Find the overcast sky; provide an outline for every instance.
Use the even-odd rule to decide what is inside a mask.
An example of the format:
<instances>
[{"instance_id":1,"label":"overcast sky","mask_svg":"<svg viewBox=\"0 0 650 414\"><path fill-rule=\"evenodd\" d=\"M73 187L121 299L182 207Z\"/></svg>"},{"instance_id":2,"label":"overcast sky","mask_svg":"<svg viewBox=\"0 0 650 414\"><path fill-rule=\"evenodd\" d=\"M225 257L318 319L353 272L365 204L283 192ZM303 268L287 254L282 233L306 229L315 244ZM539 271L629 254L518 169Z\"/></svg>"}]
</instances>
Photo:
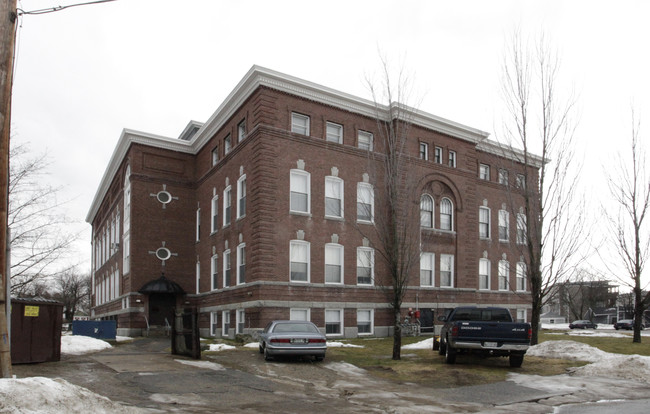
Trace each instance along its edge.
<instances>
[{"instance_id":1,"label":"overcast sky","mask_svg":"<svg viewBox=\"0 0 650 414\"><path fill-rule=\"evenodd\" d=\"M563 90L575 90L580 120L577 136L586 164L585 185L592 197L593 208L598 208L603 191L603 167L630 136L630 106L633 101L642 124L642 136L648 138L650 102L650 1L383 1L297 1L119 0L111 3L71 8L56 13L23 16L19 21L12 115L12 140L30 143L33 151L48 150L52 184L66 186L60 197L75 199L68 206L68 213L84 231L78 247L85 268L90 269L90 226L83 222L123 127L176 138L190 120L206 121L252 65L256 64L364 98L371 98L363 79L380 69L379 52L411 73L416 106L421 110L492 133L500 121L500 71L506 39L518 26L525 35L545 32L561 55ZM77 3L69 0L21 0L18 6L26 11Z\"/></svg>"}]
</instances>

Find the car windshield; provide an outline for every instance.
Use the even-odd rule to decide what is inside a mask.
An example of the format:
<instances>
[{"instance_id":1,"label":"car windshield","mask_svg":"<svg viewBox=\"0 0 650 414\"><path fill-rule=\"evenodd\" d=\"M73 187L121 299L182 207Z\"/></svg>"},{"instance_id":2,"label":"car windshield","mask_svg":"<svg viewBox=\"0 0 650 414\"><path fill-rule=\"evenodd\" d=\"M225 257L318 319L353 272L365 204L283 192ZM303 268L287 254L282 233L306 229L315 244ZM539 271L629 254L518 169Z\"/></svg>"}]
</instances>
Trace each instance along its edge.
<instances>
[{"instance_id":1,"label":"car windshield","mask_svg":"<svg viewBox=\"0 0 650 414\"><path fill-rule=\"evenodd\" d=\"M511 316L506 309L462 309L455 313L451 321L480 321L503 322L511 322L512 320Z\"/></svg>"},{"instance_id":2,"label":"car windshield","mask_svg":"<svg viewBox=\"0 0 650 414\"><path fill-rule=\"evenodd\" d=\"M311 333L319 333L318 329L314 325L302 323L282 323L276 325L273 330L274 333L286 333L290 332Z\"/></svg>"}]
</instances>

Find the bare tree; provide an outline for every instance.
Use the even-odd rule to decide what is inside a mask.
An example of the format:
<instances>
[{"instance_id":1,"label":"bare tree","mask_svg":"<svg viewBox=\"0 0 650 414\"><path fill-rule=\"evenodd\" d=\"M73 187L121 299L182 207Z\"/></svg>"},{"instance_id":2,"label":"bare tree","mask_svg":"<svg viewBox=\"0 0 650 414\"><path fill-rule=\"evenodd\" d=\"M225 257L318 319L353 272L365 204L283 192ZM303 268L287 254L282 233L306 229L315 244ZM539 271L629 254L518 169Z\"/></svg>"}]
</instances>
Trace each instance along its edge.
<instances>
[{"instance_id":1,"label":"bare tree","mask_svg":"<svg viewBox=\"0 0 650 414\"><path fill-rule=\"evenodd\" d=\"M644 312L650 305L650 292L642 277L645 265L650 255L650 230L645 219L650 209L650 173L646 167L646 153L639 140L639 124L635 121L633 112L632 117L632 132L629 158L619 157L618 165L608 177L608 184L610 195L617 208L617 215L612 214L607 208L603 208L604 214L609 223L608 244L618 258L617 264L622 265L623 275L614 269L609 269L623 284L631 288L634 298L634 329L633 342L637 343L641 342L640 330Z\"/></svg>"},{"instance_id":2,"label":"bare tree","mask_svg":"<svg viewBox=\"0 0 650 414\"><path fill-rule=\"evenodd\" d=\"M75 268L55 276L55 281L57 292L52 296L64 304L64 312L65 320L69 322L73 321L75 313L79 310L86 310L89 304L90 284L90 274L85 274L79 273Z\"/></svg>"},{"instance_id":3,"label":"bare tree","mask_svg":"<svg viewBox=\"0 0 650 414\"><path fill-rule=\"evenodd\" d=\"M390 71L386 60L382 59L382 79L379 85L370 80L366 81L375 101L379 134L376 144L377 152L369 151L369 183L373 185L375 212L365 211L367 216L372 218L372 227L358 226L360 232L369 239L388 272L388 280L376 279L375 284L386 293L393 317L393 344L392 359L397 360L401 359L401 306L415 268L419 265L420 253L420 241L418 236L420 232L419 215L419 197L416 189L418 181L411 177L406 150L414 109L403 105L408 99L408 80L403 70L399 71L396 86L391 81ZM379 102L386 102L385 106Z\"/></svg>"},{"instance_id":4,"label":"bare tree","mask_svg":"<svg viewBox=\"0 0 650 414\"><path fill-rule=\"evenodd\" d=\"M12 147L10 155L11 159L9 182L9 201L8 212L9 218L11 257L11 293L19 296L32 295L35 282L55 275L65 269L62 260L70 250L72 243L77 239L77 235L66 231L65 226L71 221L61 213L62 204L56 199L59 189L44 184L47 164L47 155L31 156L26 143Z\"/></svg>"},{"instance_id":5,"label":"bare tree","mask_svg":"<svg viewBox=\"0 0 650 414\"><path fill-rule=\"evenodd\" d=\"M505 55L503 69L502 91L506 110L501 132L496 135L506 159L515 159L521 176L519 185L508 187L511 196L511 209L522 214L517 223L522 229L519 247L526 266L526 275L532 303L531 323L533 332L531 342L537 345L541 310L551 296L554 285L570 276L576 266L584 257L580 255L582 242L586 238L584 203L577 195L579 170L574 152L574 136L575 124L573 120L574 102L572 98L562 99L559 95L560 88L557 84L559 72L559 60L542 37L534 48L523 42L520 34L516 33L509 42Z\"/></svg>"}]
</instances>

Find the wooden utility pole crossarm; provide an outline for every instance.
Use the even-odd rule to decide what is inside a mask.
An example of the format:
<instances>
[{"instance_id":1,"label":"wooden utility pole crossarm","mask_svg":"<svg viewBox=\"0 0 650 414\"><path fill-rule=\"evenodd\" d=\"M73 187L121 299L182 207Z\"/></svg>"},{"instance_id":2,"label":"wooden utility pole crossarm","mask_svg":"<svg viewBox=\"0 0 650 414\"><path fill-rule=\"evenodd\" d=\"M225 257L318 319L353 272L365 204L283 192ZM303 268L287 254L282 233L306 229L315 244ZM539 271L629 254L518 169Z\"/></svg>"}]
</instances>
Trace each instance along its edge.
<instances>
[{"instance_id":1,"label":"wooden utility pole crossarm","mask_svg":"<svg viewBox=\"0 0 650 414\"><path fill-rule=\"evenodd\" d=\"M11 363L10 344L7 320L7 298L9 293L6 291L8 275L8 259L7 255L8 239L8 192L11 106L13 63L15 40L15 33L17 14L16 0L0 0L0 122L1 126L0 147L0 290L0 369L2 378L11 378L12 374Z\"/></svg>"}]
</instances>

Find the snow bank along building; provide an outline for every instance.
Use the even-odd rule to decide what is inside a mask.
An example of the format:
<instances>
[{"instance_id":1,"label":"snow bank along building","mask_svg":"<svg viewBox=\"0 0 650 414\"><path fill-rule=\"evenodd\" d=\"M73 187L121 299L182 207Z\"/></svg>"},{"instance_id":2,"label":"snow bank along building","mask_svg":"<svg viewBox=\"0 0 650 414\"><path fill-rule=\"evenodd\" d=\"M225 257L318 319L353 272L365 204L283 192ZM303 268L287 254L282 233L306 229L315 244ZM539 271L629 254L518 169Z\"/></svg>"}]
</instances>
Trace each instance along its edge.
<instances>
[{"instance_id":1,"label":"snow bank along building","mask_svg":"<svg viewBox=\"0 0 650 414\"><path fill-rule=\"evenodd\" d=\"M92 318L117 320L119 334L136 335L149 325L171 324L173 307L198 307L202 336L232 336L261 329L272 319L309 319L331 336L352 337L367 335L386 336L392 332L392 319L386 295L379 287L387 277L386 267L375 248L375 239L363 236L358 229L372 229L379 187L373 184L370 152L381 151L377 118L385 115L384 110L370 101L254 65L206 123L191 122L177 139L131 130L122 133L86 218L92 226L93 270ZM404 299L404 309L420 309L422 327L432 327L434 314L454 306L470 304L506 306L519 321L529 319L530 300L521 250L522 222L517 205L521 198L513 188L523 185L523 166L512 151L504 152L484 132L420 111L413 111L407 149L409 170L418 177L420 208L421 258ZM529 182L536 182L539 159L528 167Z\"/></svg>"}]
</instances>

